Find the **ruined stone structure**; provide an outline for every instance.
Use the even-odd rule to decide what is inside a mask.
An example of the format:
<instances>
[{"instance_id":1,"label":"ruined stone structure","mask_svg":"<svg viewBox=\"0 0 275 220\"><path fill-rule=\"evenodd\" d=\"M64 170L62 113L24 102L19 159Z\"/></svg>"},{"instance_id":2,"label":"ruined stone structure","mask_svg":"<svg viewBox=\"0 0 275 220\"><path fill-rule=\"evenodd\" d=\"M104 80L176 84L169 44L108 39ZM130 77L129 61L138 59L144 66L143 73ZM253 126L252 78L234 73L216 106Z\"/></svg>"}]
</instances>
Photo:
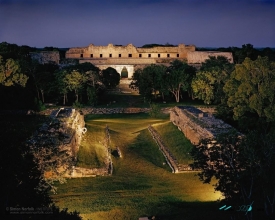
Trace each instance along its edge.
<instances>
[{"instance_id":1,"label":"ruined stone structure","mask_svg":"<svg viewBox=\"0 0 275 220\"><path fill-rule=\"evenodd\" d=\"M190 64L194 64L195 65L200 64L206 60L210 56L224 56L228 58L233 63L233 58L231 53L223 52L203 52L195 51L195 45L188 45L180 44L177 46L157 47L147 48L139 48L129 43L127 46L116 46L112 44L108 44L107 46L96 46L91 43L88 47L84 47L70 48L66 53L66 59L78 59L80 63L89 62L93 64L101 69L105 69L108 67L116 68L117 72L121 74L122 70L127 70L128 74L126 78L131 78L135 70L139 68L143 68L147 65L154 64L158 64L169 65L172 61L176 59L186 61Z\"/></svg>"},{"instance_id":2,"label":"ruined stone structure","mask_svg":"<svg viewBox=\"0 0 275 220\"><path fill-rule=\"evenodd\" d=\"M60 60L60 55L58 51L42 51L38 52L31 52L30 55L33 60L37 60L40 64L45 64L50 63L59 64Z\"/></svg>"},{"instance_id":3,"label":"ruined stone structure","mask_svg":"<svg viewBox=\"0 0 275 220\"><path fill-rule=\"evenodd\" d=\"M71 155L75 158L77 155L82 136L86 131L84 117L84 115L80 114L80 112L74 109L68 108L61 108L52 112L51 117L53 117L59 121L61 125L61 126L58 131L59 132L64 132L63 134L66 138L63 142L64 144L67 148Z\"/></svg>"},{"instance_id":4,"label":"ruined stone structure","mask_svg":"<svg viewBox=\"0 0 275 220\"><path fill-rule=\"evenodd\" d=\"M42 167L46 167L46 172L43 174L46 178L58 175L62 173L66 172L75 161L83 133L86 131L84 119L84 116L74 109L68 108L61 108L52 112L48 121L42 125L26 143L29 147L35 158L39 164L43 164ZM44 169L40 171L45 171Z\"/></svg>"},{"instance_id":5,"label":"ruined stone structure","mask_svg":"<svg viewBox=\"0 0 275 220\"><path fill-rule=\"evenodd\" d=\"M202 139L214 139L218 134L225 133L235 129L221 120L215 118L213 115L203 112L195 107L189 106L176 106L170 113L170 120L173 124L177 126L191 142L193 144L197 146Z\"/></svg>"}]
</instances>

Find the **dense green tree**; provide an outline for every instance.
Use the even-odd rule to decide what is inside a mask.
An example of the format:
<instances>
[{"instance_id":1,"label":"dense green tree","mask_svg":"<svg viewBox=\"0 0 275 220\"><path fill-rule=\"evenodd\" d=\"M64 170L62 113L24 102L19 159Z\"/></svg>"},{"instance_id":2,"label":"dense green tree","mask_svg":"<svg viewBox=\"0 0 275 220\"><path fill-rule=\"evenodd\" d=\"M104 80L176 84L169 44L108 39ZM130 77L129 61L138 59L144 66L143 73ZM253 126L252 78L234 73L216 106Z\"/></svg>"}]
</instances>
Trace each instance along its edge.
<instances>
[{"instance_id":1,"label":"dense green tree","mask_svg":"<svg viewBox=\"0 0 275 220\"><path fill-rule=\"evenodd\" d=\"M83 86L83 85L85 82L85 78L80 72L76 71L73 71L65 75L64 82L66 86L70 91L74 91L76 98L75 102L78 102L79 92L79 91Z\"/></svg>"},{"instance_id":2,"label":"dense green tree","mask_svg":"<svg viewBox=\"0 0 275 220\"><path fill-rule=\"evenodd\" d=\"M1 55L0 58L0 84L4 85L5 86L11 86L18 85L24 87L25 87L26 84L29 77L23 73L22 72L19 62L12 59L7 59L5 62Z\"/></svg>"},{"instance_id":3,"label":"dense green tree","mask_svg":"<svg viewBox=\"0 0 275 220\"><path fill-rule=\"evenodd\" d=\"M68 100L67 93L68 95L69 90L68 86L65 82L65 77L68 73L67 70L63 70L56 71L54 75L55 76L54 87L57 93L58 93L63 96L63 105L65 105Z\"/></svg>"},{"instance_id":4,"label":"dense green tree","mask_svg":"<svg viewBox=\"0 0 275 220\"><path fill-rule=\"evenodd\" d=\"M82 100L81 98L83 94L87 99L87 104L93 104L97 103L98 94L104 87L99 73L99 69L90 63L84 63L82 64L72 65L64 68L55 72L55 80L53 88L60 94L62 94L63 98L63 106L68 100L68 92L73 91L76 97L76 103ZM80 99L78 98L80 94Z\"/></svg>"},{"instance_id":5,"label":"dense green tree","mask_svg":"<svg viewBox=\"0 0 275 220\"><path fill-rule=\"evenodd\" d=\"M225 92L228 97L227 103L229 107L233 108L234 118L236 119L241 118L244 114L249 113L255 113L261 118L265 118L269 121L274 121L275 117L275 63L269 61L267 57L259 57L254 61L248 58L241 64L236 64L235 69L226 83L224 87Z\"/></svg>"},{"instance_id":6,"label":"dense green tree","mask_svg":"<svg viewBox=\"0 0 275 220\"><path fill-rule=\"evenodd\" d=\"M182 91L186 91L190 90L192 80L195 74L196 70L194 67L188 65L187 63L179 61L180 60L176 60L171 63L165 75L164 80L166 87L170 93L171 92L174 95L176 102L180 102L180 92Z\"/></svg>"},{"instance_id":7,"label":"dense green tree","mask_svg":"<svg viewBox=\"0 0 275 220\"><path fill-rule=\"evenodd\" d=\"M275 133L263 134L254 131L245 136L241 136L237 133L224 134L218 137L214 140L203 140L200 145L194 148L191 154L194 159L193 166L200 169L201 171L198 175L201 181L205 183L210 183L211 179L214 178L218 181L214 186L216 191L220 191L223 195L225 200L233 204L252 204L254 201L254 206L265 208L265 214L271 219L273 219L275 212L275 179L273 174L273 170L275 167L275 144L274 146L275 137ZM248 214L248 219L252 219L252 212Z\"/></svg>"},{"instance_id":8,"label":"dense green tree","mask_svg":"<svg viewBox=\"0 0 275 220\"><path fill-rule=\"evenodd\" d=\"M106 87L107 88L115 88L118 84L119 86L120 79L120 75L114 68L110 67L108 67L108 68L102 71L101 74L101 81Z\"/></svg>"},{"instance_id":9,"label":"dense green tree","mask_svg":"<svg viewBox=\"0 0 275 220\"><path fill-rule=\"evenodd\" d=\"M129 87L135 90L138 90L140 95L144 97L144 98L149 100L151 99L152 91L151 86L149 80L148 81L149 76L144 74L142 69L137 69L134 73L132 79L131 83L130 83Z\"/></svg>"},{"instance_id":10,"label":"dense green tree","mask_svg":"<svg viewBox=\"0 0 275 220\"><path fill-rule=\"evenodd\" d=\"M254 45L248 44L244 44L241 49L235 50L235 63L240 64L246 59L244 58L249 58L252 60L258 59L257 58L259 54L259 51L256 50L253 46Z\"/></svg>"},{"instance_id":11,"label":"dense green tree","mask_svg":"<svg viewBox=\"0 0 275 220\"><path fill-rule=\"evenodd\" d=\"M164 81L164 77L167 68L163 65L160 65L152 64L148 66L147 66L143 69L139 69L135 71L129 88L138 89L140 94L144 97L149 100L151 100L152 94L156 100L158 92L159 93L161 93L165 92L165 87L166 85Z\"/></svg>"},{"instance_id":12,"label":"dense green tree","mask_svg":"<svg viewBox=\"0 0 275 220\"><path fill-rule=\"evenodd\" d=\"M228 79L233 69L233 64L229 62L228 58L221 56L216 57L211 57L205 61L202 65L200 69L196 74L196 76L193 80L191 85L193 90L194 96L199 99L203 100L205 104L212 104L210 103L218 104L222 102L225 97L223 89L225 83Z\"/></svg>"}]
</instances>

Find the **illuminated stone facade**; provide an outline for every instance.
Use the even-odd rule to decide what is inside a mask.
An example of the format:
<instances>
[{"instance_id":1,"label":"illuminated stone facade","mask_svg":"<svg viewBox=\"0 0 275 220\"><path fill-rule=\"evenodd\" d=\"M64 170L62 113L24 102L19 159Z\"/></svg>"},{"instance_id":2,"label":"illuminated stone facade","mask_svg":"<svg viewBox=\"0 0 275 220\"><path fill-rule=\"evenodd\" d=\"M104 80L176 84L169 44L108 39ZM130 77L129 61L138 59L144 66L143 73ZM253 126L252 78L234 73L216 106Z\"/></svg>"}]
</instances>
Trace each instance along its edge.
<instances>
[{"instance_id":1,"label":"illuminated stone facade","mask_svg":"<svg viewBox=\"0 0 275 220\"><path fill-rule=\"evenodd\" d=\"M228 58L233 63L233 58L231 53L223 52L203 52L195 51L195 45L188 45L180 44L177 46L155 47L149 48L139 48L129 43L127 46L118 46L111 44L106 45L108 46L96 46L91 44L87 47L82 47L70 48L66 53L66 59L78 59L80 63L89 62L93 64L101 69L105 69L108 67L113 67L121 74L122 69L125 67L128 72L128 78L131 78L134 72L138 68L143 68L147 65L154 64L158 64L169 65L172 61L177 59L182 61L186 61L190 64L200 64L206 60L210 56L224 56Z\"/></svg>"},{"instance_id":2,"label":"illuminated stone facade","mask_svg":"<svg viewBox=\"0 0 275 220\"><path fill-rule=\"evenodd\" d=\"M171 110L170 115L170 121L175 125L184 133L185 137L189 139L192 144L198 145L202 139L215 139L218 135L223 133L225 134L231 131L235 131L235 129L221 120L216 118L211 114L206 113L192 106L176 106Z\"/></svg>"},{"instance_id":3,"label":"illuminated stone facade","mask_svg":"<svg viewBox=\"0 0 275 220\"><path fill-rule=\"evenodd\" d=\"M42 51L38 52L31 52L30 55L33 60L37 60L40 64L44 64L49 63L59 64L60 60L60 56L59 51Z\"/></svg>"}]
</instances>

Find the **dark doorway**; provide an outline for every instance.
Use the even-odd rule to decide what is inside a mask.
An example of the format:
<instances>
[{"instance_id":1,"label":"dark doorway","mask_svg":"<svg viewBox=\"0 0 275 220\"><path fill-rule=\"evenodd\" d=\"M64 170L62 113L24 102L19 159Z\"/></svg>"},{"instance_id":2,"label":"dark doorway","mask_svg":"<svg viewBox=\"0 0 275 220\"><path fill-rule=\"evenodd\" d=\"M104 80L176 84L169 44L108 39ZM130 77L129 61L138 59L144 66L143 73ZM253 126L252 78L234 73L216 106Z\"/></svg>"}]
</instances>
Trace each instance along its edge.
<instances>
[{"instance_id":1,"label":"dark doorway","mask_svg":"<svg viewBox=\"0 0 275 220\"><path fill-rule=\"evenodd\" d=\"M121 78L128 78L128 72L126 67L123 67L122 71L121 72Z\"/></svg>"}]
</instances>

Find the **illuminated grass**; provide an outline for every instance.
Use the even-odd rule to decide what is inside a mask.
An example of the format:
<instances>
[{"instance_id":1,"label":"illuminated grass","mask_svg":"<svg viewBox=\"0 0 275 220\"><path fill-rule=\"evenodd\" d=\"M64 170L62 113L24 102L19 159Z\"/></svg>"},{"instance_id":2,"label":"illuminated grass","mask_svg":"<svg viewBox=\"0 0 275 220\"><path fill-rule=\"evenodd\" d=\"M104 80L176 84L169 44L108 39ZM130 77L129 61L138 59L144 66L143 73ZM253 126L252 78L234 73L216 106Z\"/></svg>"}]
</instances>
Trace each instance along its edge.
<instances>
[{"instance_id":1,"label":"illuminated grass","mask_svg":"<svg viewBox=\"0 0 275 220\"><path fill-rule=\"evenodd\" d=\"M170 151L175 157L180 164L188 164L192 163L192 158L189 154L192 149L193 146L190 141L186 138L185 137L181 131L179 131L177 127L170 122L165 122L167 123L163 123L157 124L153 126L156 130L161 136L163 141L166 145Z\"/></svg>"},{"instance_id":2,"label":"illuminated grass","mask_svg":"<svg viewBox=\"0 0 275 220\"><path fill-rule=\"evenodd\" d=\"M86 125L86 126L88 133L86 134L93 134L91 135L85 135L81 144L80 147L77 157L77 166L87 168L98 168L104 166L104 161L106 157L106 150L104 146L103 147L104 137L104 127L93 125Z\"/></svg>"},{"instance_id":3,"label":"illuminated grass","mask_svg":"<svg viewBox=\"0 0 275 220\"><path fill-rule=\"evenodd\" d=\"M68 180L66 184L58 185L58 193L52 196L55 203L62 208L68 207L70 211L78 210L84 219L94 219L92 220L111 219L137 219L141 216L161 216L164 219L182 219L182 214L189 216L192 220L190 211L194 211L202 201L213 201L218 199L220 195L216 193L211 185L202 184L193 173L172 174L168 165L162 163L166 161L155 142L151 137L147 128L149 124L168 124L169 119L168 116L158 119L152 119L146 114L114 114L112 115L90 115L86 117L86 124L88 129L85 142L98 138L95 142L102 139L102 132L107 124L110 130L112 148L119 147L123 156L122 158L112 157L114 165L114 172L112 176L99 177L93 178L81 178ZM205 210L210 206L212 207L214 203L206 203ZM197 214L193 219L199 219Z\"/></svg>"}]
</instances>

